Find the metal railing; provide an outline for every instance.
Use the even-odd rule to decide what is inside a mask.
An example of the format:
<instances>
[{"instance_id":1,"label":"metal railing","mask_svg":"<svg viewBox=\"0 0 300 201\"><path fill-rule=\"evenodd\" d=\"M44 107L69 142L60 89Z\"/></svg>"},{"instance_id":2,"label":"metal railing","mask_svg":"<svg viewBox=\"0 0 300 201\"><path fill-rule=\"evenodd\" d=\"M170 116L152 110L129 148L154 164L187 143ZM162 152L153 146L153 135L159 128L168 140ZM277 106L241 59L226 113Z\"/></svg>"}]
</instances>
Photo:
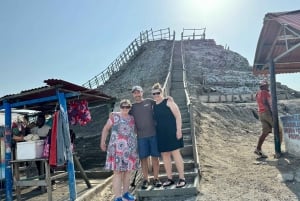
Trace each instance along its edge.
<instances>
[{"instance_id":1,"label":"metal railing","mask_svg":"<svg viewBox=\"0 0 300 201\"><path fill-rule=\"evenodd\" d=\"M85 83L83 85L84 87L92 89L97 88L102 85L115 73L119 71L121 67L133 58L141 48L142 45L149 42L149 41L166 40L175 40L175 32L173 32L173 36L171 33L169 28L165 28L167 29L162 29L155 31L151 29L140 33L139 37L133 40L127 48L103 71L89 80Z\"/></svg>"}]
</instances>

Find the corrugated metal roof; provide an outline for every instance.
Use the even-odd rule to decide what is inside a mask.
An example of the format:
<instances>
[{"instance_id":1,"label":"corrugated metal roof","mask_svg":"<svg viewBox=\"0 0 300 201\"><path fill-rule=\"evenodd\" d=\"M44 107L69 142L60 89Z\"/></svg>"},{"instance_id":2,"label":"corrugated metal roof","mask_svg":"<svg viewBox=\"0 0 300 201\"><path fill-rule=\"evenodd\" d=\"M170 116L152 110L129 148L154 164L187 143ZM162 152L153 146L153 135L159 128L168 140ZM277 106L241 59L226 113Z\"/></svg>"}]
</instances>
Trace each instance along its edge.
<instances>
[{"instance_id":1,"label":"corrugated metal roof","mask_svg":"<svg viewBox=\"0 0 300 201\"><path fill-rule=\"evenodd\" d=\"M48 85L37 88L22 91L18 94L7 95L0 98L0 107L6 101L12 104L15 103L48 97L57 95L57 91L70 93L74 92L78 93L78 96L67 99L69 100L82 99L87 100L91 104L99 104L103 103L114 102L115 98L110 96L103 93L99 90L95 89L88 89L84 87L62 80L58 79L49 79L43 81ZM26 106L26 109L30 109L42 111L47 112L45 111L54 110L57 103L57 101L50 102L44 102L37 104ZM20 106L20 108L24 108L24 106Z\"/></svg>"},{"instance_id":2,"label":"corrugated metal roof","mask_svg":"<svg viewBox=\"0 0 300 201\"><path fill-rule=\"evenodd\" d=\"M300 9L295 11L274 13L269 13L265 15L264 22L257 45L254 62L253 69L254 74L269 73L268 66L268 62L273 58L275 65L275 70L276 74L283 73L291 73L300 72Z\"/></svg>"}]
</instances>

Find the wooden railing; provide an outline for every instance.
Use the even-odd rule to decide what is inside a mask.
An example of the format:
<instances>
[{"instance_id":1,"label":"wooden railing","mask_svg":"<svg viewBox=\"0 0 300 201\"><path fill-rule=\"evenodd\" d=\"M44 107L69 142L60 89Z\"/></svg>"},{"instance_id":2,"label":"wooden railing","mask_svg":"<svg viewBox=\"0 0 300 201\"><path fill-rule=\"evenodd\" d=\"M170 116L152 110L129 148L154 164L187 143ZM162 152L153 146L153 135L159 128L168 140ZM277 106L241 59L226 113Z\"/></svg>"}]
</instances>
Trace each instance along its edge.
<instances>
[{"instance_id":1,"label":"wooden railing","mask_svg":"<svg viewBox=\"0 0 300 201\"><path fill-rule=\"evenodd\" d=\"M171 83L171 79L172 75L171 77L173 62L173 55L175 43L175 30L173 33L174 38L171 51L170 61L169 66L168 73L166 77L165 81L163 85L163 93L165 96L169 96L170 94Z\"/></svg>"},{"instance_id":2,"label":"wooden railing","mask_svg":"<svg viewBox=\"0 0 300 201\"><path fill-rule=\"evenodd\" d=\"M201 39L205 39L205 34L206 28L203 28L199 29L183 29L183 32L181 34L181 40L192 40Z\"/></svg>"},{"instance_id":3,"label":"wooden railing","mask_svg":"<svg viewBox=\"0 0 300 201\"><path fill-rule=\"evenodd\" d=\"M165 28L167 29L162 29L155 31L151 29L140 33L140 36L133 40L127 48L109 65L106 69L83 84L84 87L92 89L97 88L102 85L115 73L119 71L122 66L130 61L130 59L134 57L140 49L142 45L150 41L165 40L175 40L175 32L171 33L169 28Z\"/></svg>"},{"instance_id":4,"label":"wooden railing","mask_svg":"<svg viewBox=\"0 0 300 201\"><path fill-rule=\"evenodd\" d=\"M181 44L181 51L183 67L183 81L186 98L186 101L190 116L191 132L193 148L193 155L195 163L196 168L199 174L199 176L201 176L200 163L200 161L198 155L198 150L196 140L196 135L194 122L194 118L193 113L194 115L194 110L193 105L190 99L190 95L187 84L187 79L185 61L185 56L184 41L182 37ZM182 35L183 37L183 32Z\"/></svg>"}]
</instances>

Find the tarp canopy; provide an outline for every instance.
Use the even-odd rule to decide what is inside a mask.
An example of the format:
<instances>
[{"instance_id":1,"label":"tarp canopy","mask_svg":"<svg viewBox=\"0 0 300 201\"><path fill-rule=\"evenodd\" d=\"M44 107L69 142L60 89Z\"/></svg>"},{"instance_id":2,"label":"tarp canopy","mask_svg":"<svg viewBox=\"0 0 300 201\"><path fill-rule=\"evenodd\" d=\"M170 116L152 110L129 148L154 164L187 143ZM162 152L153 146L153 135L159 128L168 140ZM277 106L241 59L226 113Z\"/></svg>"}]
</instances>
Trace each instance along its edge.
<instances>
[{"instance_id":1,"label":"tarp canopy","mask_svg":"<svg viewBox=\"0 0 300 201\"><path fill-rule=\"evenodd\" d=\"M256 50L253 68L253 73L256 75L269 73L269 63L271 59L274 61L276 74L285 73L293 73L300 72L300 9L295 11L285 12L271 13L267 13L264 18L264 22L263 25L258 42Z\"/></svg>"}]
</instances>

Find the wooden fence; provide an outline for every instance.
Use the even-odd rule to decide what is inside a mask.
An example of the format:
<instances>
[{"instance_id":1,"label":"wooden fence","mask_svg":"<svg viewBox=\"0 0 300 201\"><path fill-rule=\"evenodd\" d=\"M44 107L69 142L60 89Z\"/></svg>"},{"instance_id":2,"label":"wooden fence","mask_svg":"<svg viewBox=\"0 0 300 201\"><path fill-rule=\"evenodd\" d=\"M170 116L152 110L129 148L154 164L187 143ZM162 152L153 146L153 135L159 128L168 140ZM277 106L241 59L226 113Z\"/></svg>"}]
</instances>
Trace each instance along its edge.
<instances>
[{"instance_id":1,"label":"wooden fence","mask_svg":"<svg viewBox=\"0 0 300 201\"><path fill-rule=\"evenodd\" d=\"M165 28L167 29L162 29L154 31L151 29L140 33L139 37L138 37L132 41L128 47L116 58L106 69L83 84L83 86L90 89L97 88L102 85L115 73L119 71L122 66L130 61L130 59L134 57L140 49L142 45L150 41L165 40L175 40L175 33L171 33L170 28Z\"/></svg>"},{"instance_id":2,"label":"wooden fence","mask_svg":"<svg viewBox=\"0 0 300 201\"><path fill-rule=\"evenodd\" d=\"M205 39L205 34L206 28L196 29L184 29L183 27L183 30L181 34L181 40L192 40L201 39Z\"/></svg>"}]
</instances>

